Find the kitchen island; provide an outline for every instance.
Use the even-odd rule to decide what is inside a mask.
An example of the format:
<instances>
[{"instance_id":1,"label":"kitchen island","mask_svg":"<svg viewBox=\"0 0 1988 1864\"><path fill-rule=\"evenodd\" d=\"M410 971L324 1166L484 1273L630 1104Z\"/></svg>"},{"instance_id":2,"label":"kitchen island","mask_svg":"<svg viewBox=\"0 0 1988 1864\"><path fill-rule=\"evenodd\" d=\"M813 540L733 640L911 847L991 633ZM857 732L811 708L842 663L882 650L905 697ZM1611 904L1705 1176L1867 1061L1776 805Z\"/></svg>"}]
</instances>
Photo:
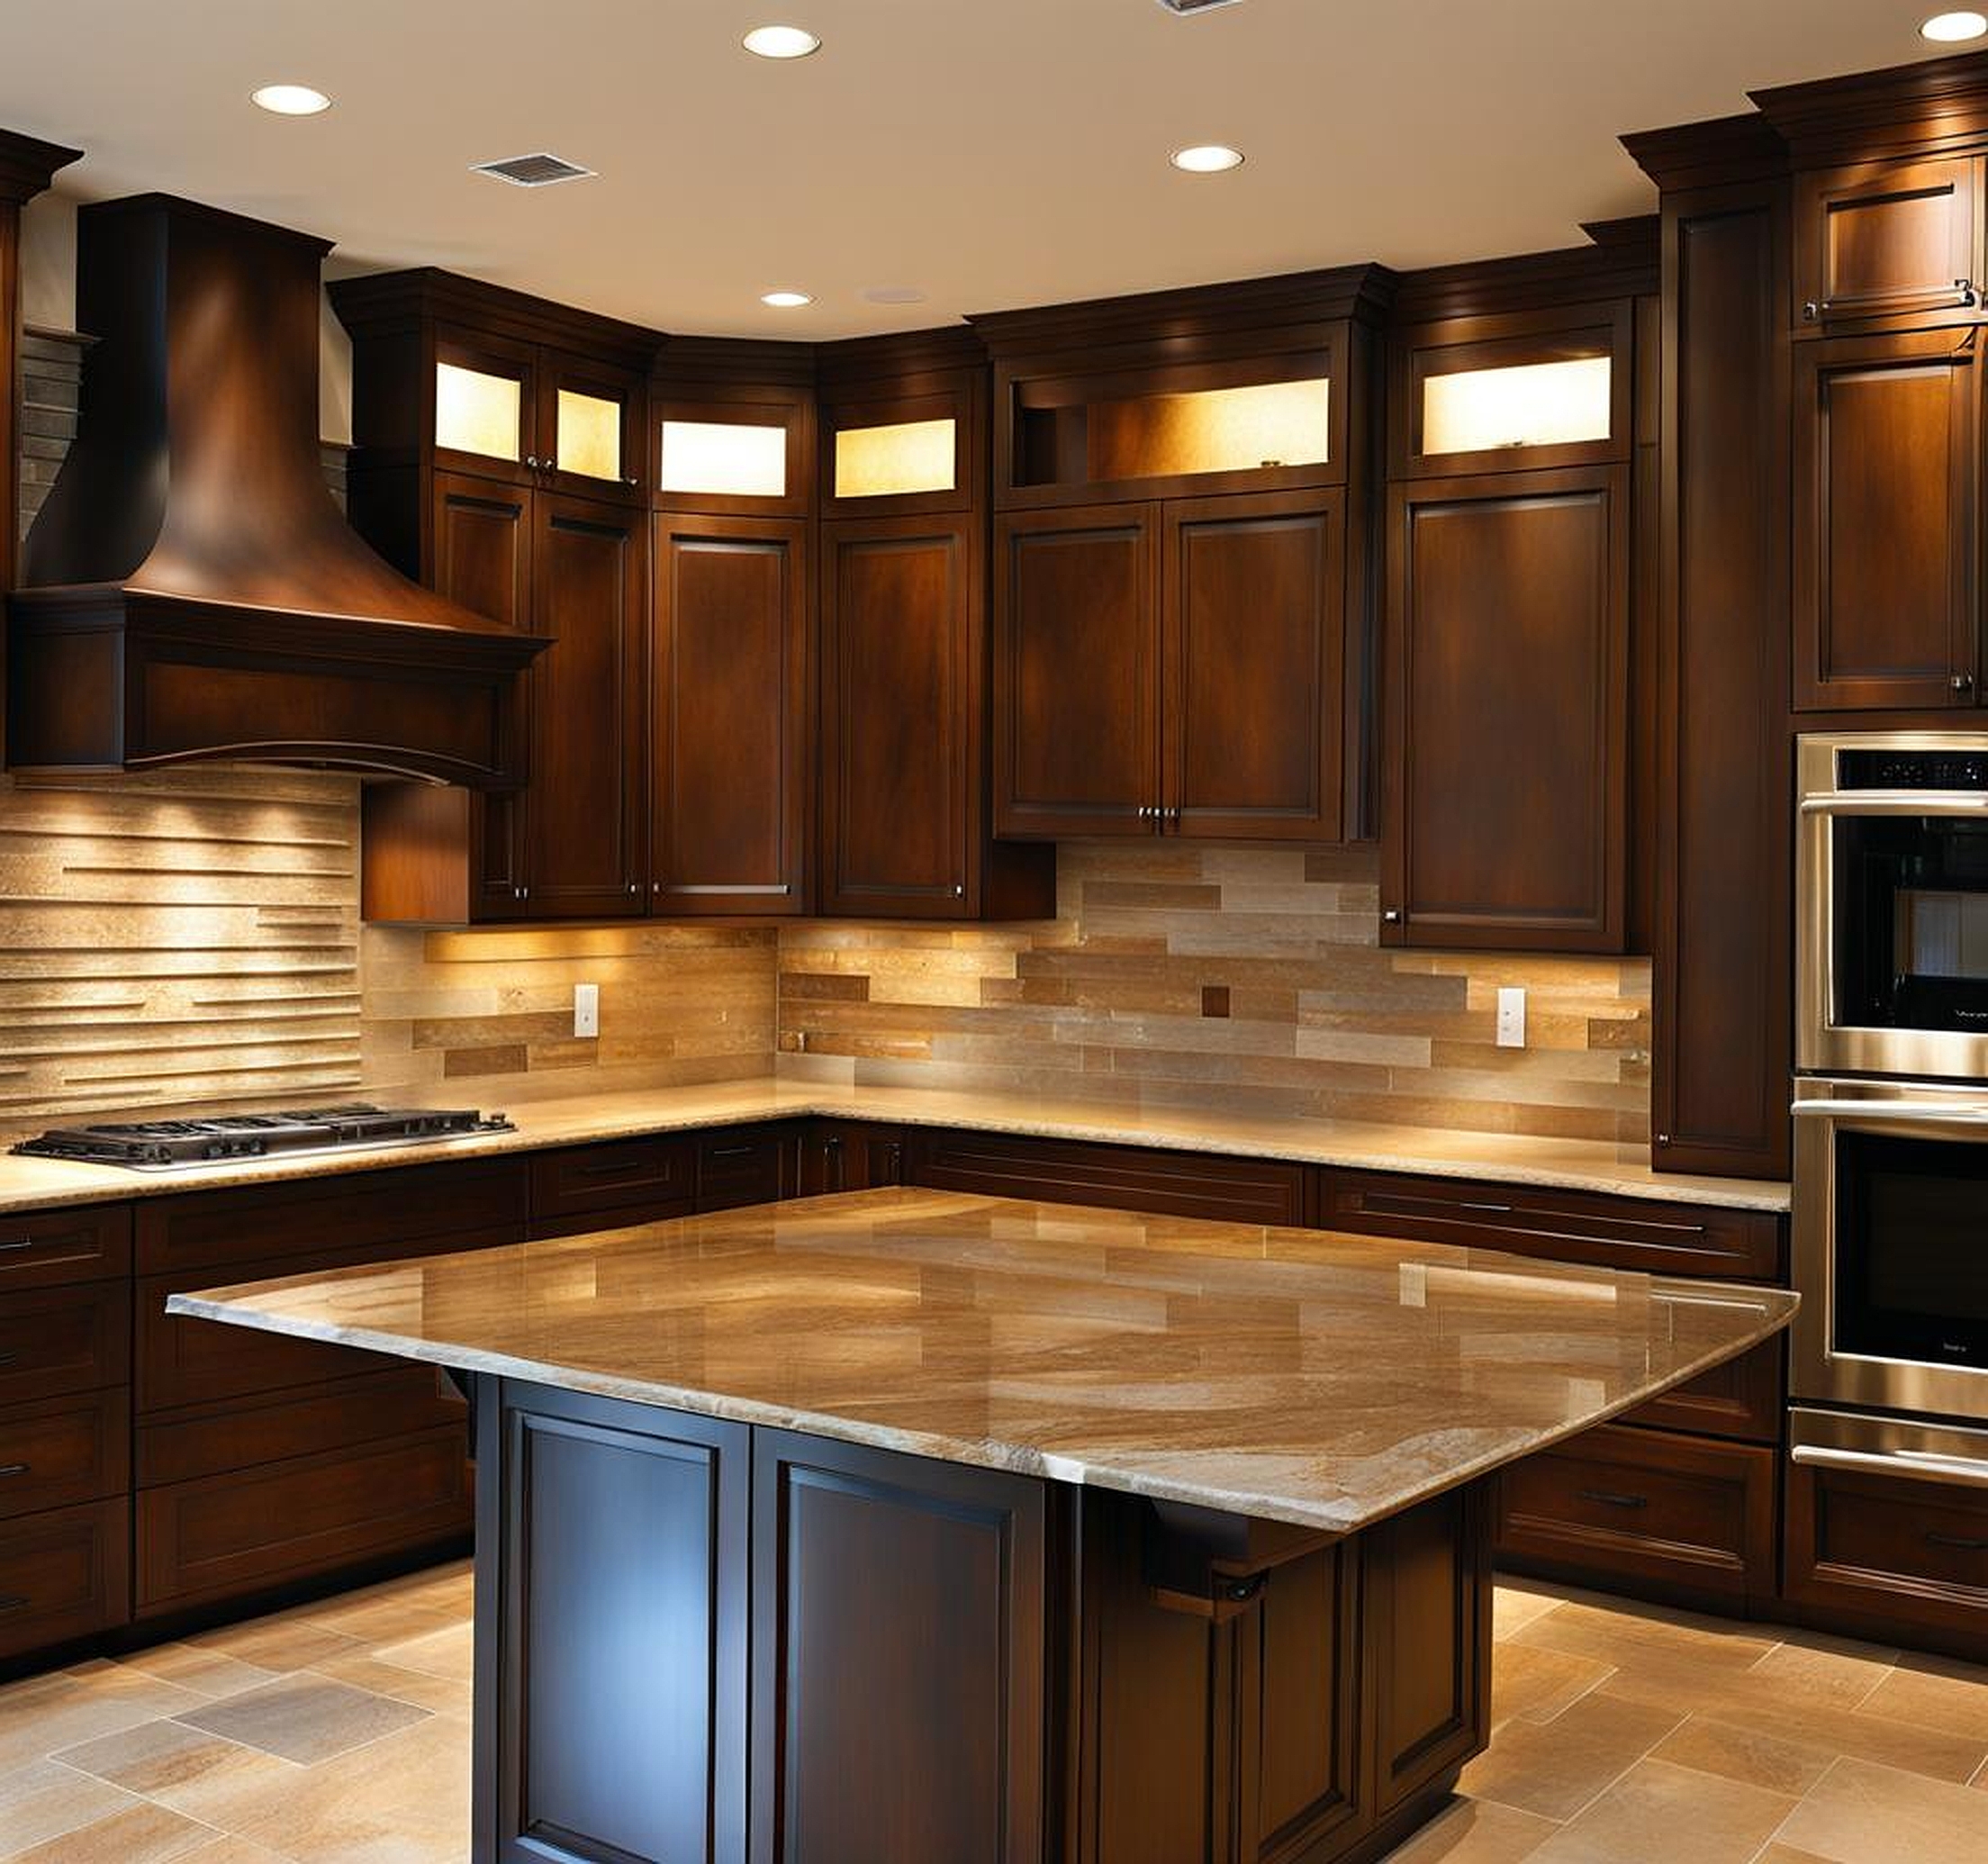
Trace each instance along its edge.
<instances>
[{"instance_id":1,"label":"kitchen island","mask_svg":"<svg viewBox=\"0 0 1988 1864\"><path fill-rule=\"evenodd\" d=\"M910 1190L885 1190L172 1298L174 1312L366 1348L476 1375L479 1461L474 1850L477 1864L572 1859L722 1864L1199 1864L1211 1859L1322 1864L1378 1856L1432 1814L1488 1733L1487 1478L1502 1465L1650 1398L1785 1327L1794 1297L1407 1243Z\"/></svg>"}]
</instances>

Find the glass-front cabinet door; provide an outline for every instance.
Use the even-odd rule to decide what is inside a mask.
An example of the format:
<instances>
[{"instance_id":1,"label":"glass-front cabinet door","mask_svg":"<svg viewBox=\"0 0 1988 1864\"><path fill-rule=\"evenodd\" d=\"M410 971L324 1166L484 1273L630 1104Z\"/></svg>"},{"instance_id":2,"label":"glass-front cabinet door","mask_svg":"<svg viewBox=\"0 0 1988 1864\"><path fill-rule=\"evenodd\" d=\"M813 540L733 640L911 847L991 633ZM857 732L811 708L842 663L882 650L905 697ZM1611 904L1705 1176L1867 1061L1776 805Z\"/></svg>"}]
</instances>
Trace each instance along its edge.
<instances>
[{"instance_id":1,"label":"glass-front cabinet door","mask_svg":"<svg viewBox=\"0 0 1988 1864\"><path fill-rule=\"evenodd\" d=\"M642 385L637 378L583 359L541 350L538 371L538 470L565 491L582 496L628 496L640 489L644 411Z\"/></svg>"},{"instance_id":2,"label":"glass-front cabinet door","mask_svg":"<svg viewBox=\"0 0 1988 1864\"><path fill-rule=\"evenodd\" d=\"M435 345L433 391L433 440L438 468L512 481L529 479L538 464L536 352L532 346L482 337L470 340L438 336Z\"/></svg>"}]
</instances>

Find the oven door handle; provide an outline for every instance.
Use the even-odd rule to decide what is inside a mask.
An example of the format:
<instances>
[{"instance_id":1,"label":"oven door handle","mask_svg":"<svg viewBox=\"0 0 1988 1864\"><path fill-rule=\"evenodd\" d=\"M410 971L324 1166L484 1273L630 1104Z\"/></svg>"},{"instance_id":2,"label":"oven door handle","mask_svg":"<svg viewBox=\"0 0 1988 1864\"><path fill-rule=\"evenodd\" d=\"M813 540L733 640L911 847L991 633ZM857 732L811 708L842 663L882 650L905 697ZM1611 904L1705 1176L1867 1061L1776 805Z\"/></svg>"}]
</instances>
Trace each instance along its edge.
<instances>
[{"instance_id":1,"label":"oven door handle","mask_svg":"<svg viewBox=\"0 0 1988 1864\"><path fill-rule=\"evenodd\" d=\"M1792 1111L1796 1117L1833 1116L1853 1124L1872 1120L1948 1124L1988 1124L1988 1102L1973 1102L1960 1105L1935 1102L1897 1101L1878 1102L1826 1099L1798 1099L1793 1103Z\"/></svg>"},{"instance_id":2,"label":"oven door handle","mask_svg":"<svg viewBox=\"0 0 1988 1864\"><path fill-rule=\"evenodd\" d=\"M1799 807L1803 816L1967 816L1988 812L1988 792L1836 792L1803 797Z\"/></svg>"},{"instance_id":3,"label":"oven door handle","mask_svg":"<svg viewBox=\"0 0 1988 1864\"><path fill-rule=\"evenodd\" d=\"M1988 1461L1912 1451L1862 1452L1823 1446L1797 1444L1790 1450L1791 1460L1796 1463L1860 1471L1911 1479L1947 1482L1988 1488Z\"/></svg>"}]
</instances>

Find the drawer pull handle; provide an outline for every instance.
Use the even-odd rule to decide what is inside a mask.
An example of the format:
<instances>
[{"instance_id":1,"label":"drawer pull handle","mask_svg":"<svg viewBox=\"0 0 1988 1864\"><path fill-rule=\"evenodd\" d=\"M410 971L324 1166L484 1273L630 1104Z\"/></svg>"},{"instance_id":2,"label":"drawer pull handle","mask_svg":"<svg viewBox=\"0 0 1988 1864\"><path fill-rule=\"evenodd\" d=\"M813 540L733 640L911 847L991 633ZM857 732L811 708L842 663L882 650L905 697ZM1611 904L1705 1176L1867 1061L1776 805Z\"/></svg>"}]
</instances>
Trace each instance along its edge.
<instances>
[{"instance_id":1,"label":"drawer pull handle","mask_svg":"<svg viewBox=\"0 0 1988 1864\"><path fill-rule=\"evenodd\" d=\"M1511 1215L1513 1207L1502 1203L1465 1201L1459 1208L1473 1211L1501 1215Z\"/></svg>"},{"instance_id":2,"label":"drawer pull handle","mask_svg":"<svg viewBox=\"0 0 1988 1864\"><path fill-rule=\"evenodd\" d=\"M733 1159L752 1156L758 1148L751 1145L740 1145L727 1147L712 1148L705 1155L711 1160Z\"/></svg>"},{"instance_id":3,"label":"drawer pull handle","mask_svg":"<svg viewBox=\"0 0 1988 1864\"><path fill-rule=\"evenodd\" d=\"M34 1246L34 1238L30 1236L22 1238L0 1242L0 1253L11 1253L27 1251Z\"/></svg>"},{"instance_id":4,"label":"drawer pull handle","mask_svg":"<svg viewBox=\"0 0 1988 1864\"><path fill-rule=\"evenodd\" d=\"M8 1614L24 1608L30 1605L32 1601L28 1597L21 1595L0 1596L0 1614Z\"/></svg>"},{"instance_id":5,"label":"drawer pull handle","mask_svg":"<svg viewBox=\"0 0 1988 1864\"><path fill-rule=\"evenodd\" d=\"M1928 1531L1923 1537L1927 1544L1937 1547L1969 1552L1988 1552L1988 1538L1956 1536Z\"/></svg>"},{"instance_id":6,"label":"drawer pull handle","mask_svg":"<svg viewBox=\"0 0 1988 1864\"><path fill-rule=\"evenodd\" d=\"M15 1462L0 1466L0 1478L8 1478L30 1474L31 1465L24 1462Z\"/></svg>"},{"instance_id":7,"label":"drawer pull handle","mask_svg":"<svg viewBox=\"0 0 1988 1864\"><path fill-rule=\"evenodd\" d=\"M0 1368L10 1366L17 1362L22 1357L21 1350L11 1350L0 1351Z\"/></svg>"},{"instance_id":8,"label":"drawer pull handle","mask_svg":"<svg viewBox=\"0 0 1988 1864\"><path fill-rule=\"evenodd\" d=\"M1648 1507L1648 1498L1640 1496L1591 1489L1583 1489L1577 1492L1578 1499L1622 1509L1640 1509Z\"/></svg>"},{"instance_id":9,"label":"drawer pull handle","mask_svg":"<svg viewBox=\"0 0 1988 1864\"><path fill-rule=\"evenodd\" d=\"M599 1178L612 1176L624 1176L647 1170L646 1163L642 1161L619 1161L616 1162L576 1166L573 1168L574 1177Z\"/></svg>"}]
</instances>

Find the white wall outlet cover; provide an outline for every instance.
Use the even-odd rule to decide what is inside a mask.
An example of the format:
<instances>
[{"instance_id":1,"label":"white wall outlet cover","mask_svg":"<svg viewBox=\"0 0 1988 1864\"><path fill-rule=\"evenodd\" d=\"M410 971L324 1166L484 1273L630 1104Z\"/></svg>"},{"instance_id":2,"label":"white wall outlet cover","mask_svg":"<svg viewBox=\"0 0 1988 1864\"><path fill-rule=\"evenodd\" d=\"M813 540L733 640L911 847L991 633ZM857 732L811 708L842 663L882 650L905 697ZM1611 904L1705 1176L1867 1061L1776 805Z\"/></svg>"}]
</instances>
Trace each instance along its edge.
<instances>
[{"instance_id":1,"label":"white wall outlet cover","mask_svg":"<svg viewBox=\"0 0 1988 1864\"><path fill-rule=\"evenodd\" d=\"M1526 1044L1526 990L1522 987L1499 987L1497 993L1496 1045L1502 1047L1524 1047Z\"/></svg>"},{"instance_id":2,"label":"white wall outlet cover","mask_svg":"<svg viewBox=\"0 0 1988 1864\"><path fill-rule=\"evenodd\" d=\"M574 1035L575 1038L597 1037L599 1034L599 986L592 983L578 983L574 988Z\"/></svg>"}]
</instances>

